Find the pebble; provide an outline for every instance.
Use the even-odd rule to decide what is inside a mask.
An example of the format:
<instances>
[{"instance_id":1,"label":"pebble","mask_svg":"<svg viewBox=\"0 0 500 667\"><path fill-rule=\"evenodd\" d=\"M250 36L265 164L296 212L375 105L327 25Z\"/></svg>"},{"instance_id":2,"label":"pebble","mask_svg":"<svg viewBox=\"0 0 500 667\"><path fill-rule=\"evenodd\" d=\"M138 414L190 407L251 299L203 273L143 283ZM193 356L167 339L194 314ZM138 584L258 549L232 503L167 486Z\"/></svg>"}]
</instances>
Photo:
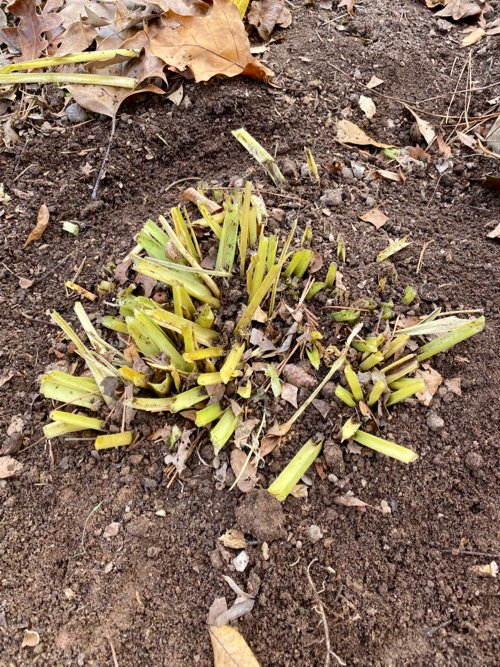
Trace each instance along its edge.
<instances>
[{"instance_id":1,"label":"pebble","mask_svg":"<svg viewBox=\"0 0 500 667\"><path fill-rule=\"evenodd\" d=\"M319 526L315 525L310 525L306 531L306 535L310 542L314 544L321 540L323 538L323 534Z\"/></svg>"},{"instance_id":2,"label":"pebble","mask_svg":"<svg viewBox=\"0 0 500 667\"><path fill-rule=\"evenodd\" d=\"M305 179L310 177L309 167L308 167L307 163L303 163L300 168L300 175L302 179Z\"/></svg>"},{"instance_id":3,"label":"pebble","mask_svg":"<svg viewBox=\"0 0 500 667\"><path fill-rule=\"evenodd\" d=\"M326 190L320 199L321 204L325 206L332 207L336 207L342 205L342 190L339 188L332 189Z\"/></svg>"},{"instance_id":4,"label":"pebble","mask_svg":"<svg viewBox=\"0 0 500 667\"><path fill-rule=\"evenodd\" d=\"M127 533L132 536L137 537L144 537L148 532L149 528L149 524L148 520L144 517L139 517L135 519L133 519L129 522L126 528Z\"/></svg>"},{"instance_id":5,"label":"pebble","mask_svg":"<svg viewBox=\"0 0 500 667\"><path fill-rule=\"evenodd\" d=\"M117 522L113 522L109 524L108 525L104 530L103 535L104 538L112 538L116 536L120 530L121 524Z\"/></svg>"},{"instance_id":6,"label":"pebble","mask_svg":"<svg viewBox=\"0 0 500 667\"><path fill-rule=\"evenodd\" d=\"M429 429L436 432L443 429L445 425L445 423L443 419L437 415L437 413L433 411L430 411L427 420L427 425Z\"/></svg>"},{"instance_id":7,"label":"pebble","mask_svg":"<svg viewBox=\"0 0 500 667\"><path fill-rule=\"evenodd\" d=\"M88 115L86 110L77 103L72 103L67 107L66 112L66 116L69 121L74 124L82 123L88 120Z\"/></svg>"},{"instance_id":8,"label":"pebble","mask_svg":"<svg viewBox=\"0 0 500 667\"><path fill-rule=\"evenodd\" d=\"M466 468L472 471L477 470L483 467L484 463L484 459L479 453L473 452L468 452L465 458L465 464Z\"/></svg>"}]
</instances>

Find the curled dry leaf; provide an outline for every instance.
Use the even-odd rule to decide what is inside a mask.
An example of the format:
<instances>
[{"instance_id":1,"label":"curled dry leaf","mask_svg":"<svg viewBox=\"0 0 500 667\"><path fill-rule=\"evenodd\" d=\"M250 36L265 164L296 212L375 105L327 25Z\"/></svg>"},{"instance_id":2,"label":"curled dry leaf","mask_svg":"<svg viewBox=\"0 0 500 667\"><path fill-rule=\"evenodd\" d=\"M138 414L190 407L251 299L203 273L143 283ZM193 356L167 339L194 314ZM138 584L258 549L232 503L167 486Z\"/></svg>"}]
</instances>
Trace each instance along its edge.
<instances>
[{"instance_id":1,"label":"curled dry leaf","mask_svg":"<svg viewBox=\"0 0 500 667\"><path fill-rule=\"evenodd\" d=\"M385 82L376 76L374 74L366 85L367 89L372 89L384 83Z\"/></svg>"},{"instance_id":2,"label":"curled dry leaf","mask_svg":"<svg viewBox=\"0 0 500 667\"><path fill-rule=\"evenodd\" d=\"M479 42L486 33L486 31L482 28L476 28L469 34L464 38L459 48L465 48Z\"/></svg>"},{"instance_id":3,"label":"curled dry leaf","mask_svg":"<svg viewBox=\"0 0 500 667\"><path fill-rule=\"evenodd\" d=\"M281 398L289 403L296 409L298 408L297 399L298 391L297 387L289 383L283 383L281 389Z\"/></svg>"},{"instance_id":4,"label":"curled dry leaf","mask_svg":"<svg viewBox=\"0 0 500 667\"><path fill-rule=\"evenodd\" d=\"M247 17L249 24L254 26L257 30L262 40L268 41L272 32L277 24L278 25L285 28L290 26L292 19L290 11L285 6L285 0L254 0L248 13Z\"/></svg>"},{"instance_id":5,"label":"curled dry leaf","mask_svg":"<svg viewBox=\"0 0 500 667\"><path fill-rule=\"evenodd\" d=\"M453 378L451 379L445 380L445 387L450 391L458 396L462 396L461 385L461 379L459 378Z\"/></svg>"},{"instance_id":6,"label":"curled dry leaf","mask_svg":"<svg viewBox=\"0 0 500 667\"><path fill-rule=\"evenodd\" d=\"M486 7L486 2L483 0L441 0L438 2L433 3L433 6L444 5L444 8L435 14L435 16L451 18L455 21L481 15Z\"/></svg>"},{"instance_id":7,"label":"curled dry leaf","mask_svg":"<svg viewBox=\"0 0 500 667\"><path fill-rule=\"evenodd\" d=\"M418 129L421 134L429 146L432 143L436 137L436 133L433 128L431 124L421 118L409 107L405 105L406 107L414 117L416 121Z\"/></svg>"},{"instance_id":8,"label":"curled dry leaf","mask_svg":"<svg viewBox=\"0 0 500 667\"><path fill-rule=\"evenodd\" d=\"M379 169L372 173L375 178L382 178L390 181L397 182L404 182L405 178L404 180L400 173L393 172L389 170ZM375 210L377 209L372 209Z\"/></svg>"},{"instance_id":9,"label":"curled dry leaf","mask_svg":"<svg viewBox=\"0 0 500 667\"><path fill-rule=\"evenodd\" d=\"M5 479L17 476L21 473L23 466L22 464L10 456L2 456L0 459L0 479Z\"/></svg>"},{"instance_id":10,"label":"curled dry leaf","mask_svg":"<svg viewBox=\"0 0 500 667\"><path fill-rule=\"evenodd\" d=\"M359 99L359 105L361 109L364 113L368 119L372 119L376 113L376 106L372 99L368 97L361 95Z\"/></svg>"},{"instance_id":11,"label":"curled dry leaf","mask_svg":"<svg viewBox=\"0 0 500 667\"><path fill-rule=\"evenodd\" d=\"M171 11L166 12L162 17L165 24L165 28L150 33L150 48L152 53L173 69L181 73L191 72L197 82L206 81L217 75L232 77L242 74L263 80L271 79L274 74L251 55L249 41L237 7L229 0L214 0L212 11L208 16L202 17L181 16Z\"/></svg>"},{"instance_id":12,"label":"curled dry leaf","mask_svg":"<svg viewBox=\"0 0 500 667\"><path fill-rule=\"evenodd\" d=\"M238 549L245 549L247 545L244 534L241 530L235 529L231 529L218 538L221 543L227 548Z\"/></svg>"},{"instance_id":13,"label":"curled dry leaf","mask_svg":"<svg viewBox=\"0 0 500 667\"><path fill-rule=\"evenodd\" d=\"M37 221L36 225L29 235L23 247L26 248L32 241L39 240L42 236L48 224L49 220L49 211L46 205L42 204L39 210Z\"/></svg>"},{"instance_id":14,"label":"curled dry leaf","mask_svg":"<svg viewBox=\"0 0 500 667\"><path fill-rule=\"evenodd\" d=\"M28 647L34 647L38 645L40 640L39 634L35 631L25 630L22 643L21 648Z\"/></svg>"},{"instance_id":15,"label":"curled dry leaf","mask_svg":"<svg viewBox=\"0 0 500 667\"><path fill-rule=\"evenodd\" d=\"M214 654L214 661L215 667L259 667L259 664L250 648L240 633L234 628L226 625L221 627L209 626L209 630Z\"/></svg>"},{"instance_id":16,"label":"curled dry leaf","mask_svg":"<svg viewBox=\"0 0 500 667\"><path fill-rule=\"evenodd\" d=\"M348 120L340 120L337 125L337 140L341 143L360 145L370 145L381 148L394 148L395 146L376 141L367 135L360 127Z\"/></svg>"},{"instance_id":17,"label":"curled dry leaf","mask_svg":"<svg viewBox=\"0 0 500 667\"><path fill-rule=\"evenodd\" d=\"M374 225L377 230L381 228L389 219L383 212L376 208L370 210L366 213L361 216L359 216L361 220L369 223Z\"/></svg>"},{"instance_id":18,"label":"curled dry leaf","mask_svg":"<svg viewBox=\"0 0 500 667\"><path fill-rule=\"evenodd\" d=\"M331 409L331 407L328 402L325 401L320 399L313 399L312 401L312 405L316 408L323 418L323 419L327 419L326 418Z\"/></svg>"},{"instance_id":19,"label":"curled dry leaf","mask_svg":"<svg viewBox=\"0 0 500 667\"><path fill-rule=\"evenodd\" d=\"M415 377L424 380L426 388L423 392L419 392L415 395L425 406L429 406L432 399L437 390L443 381L441 374L435 370L428 364L423 363L423 369L418 369L415 373Z\"/></svg>"},{"instance_id":20,"label":"curled dry leaf","mask_svg":"<svg viewBox=\"0 0 500 667\"><path fill-rule=\"evenodd\" d=\"M446 142L441 134L437 134L437 142L439 150L439 152L443 154L444 156L448 158L452 156L452 151L450 147Z\"/></svg>"},{"instance_id":21,"label":"curled dry leaf","mask_svg":"<svg viewBox=\"0 0 500 667\"><path fill-rule=\"evenodd\" d=\"M355 0L340 0L339 4L338 5L338 9L345 7L348 13L352 16L354 16L354 10Z\"/></svg>"}]
</instances>

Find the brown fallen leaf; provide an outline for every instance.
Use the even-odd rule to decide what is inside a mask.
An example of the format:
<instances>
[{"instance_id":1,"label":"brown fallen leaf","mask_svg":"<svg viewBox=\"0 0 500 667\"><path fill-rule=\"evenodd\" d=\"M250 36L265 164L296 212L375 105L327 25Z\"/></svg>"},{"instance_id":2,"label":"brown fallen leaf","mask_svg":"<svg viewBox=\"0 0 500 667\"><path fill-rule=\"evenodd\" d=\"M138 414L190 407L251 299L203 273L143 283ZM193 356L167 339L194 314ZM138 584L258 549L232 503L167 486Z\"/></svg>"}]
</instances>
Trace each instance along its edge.
<instances>
[{"instance_id":1,"label":"brown fallen leaf","mask_svg":"<svg viewBox=\"0 0 500 667\"><path fill-rule=\"evenodd\" d=\"M227 548L238 549L246 549L247 545L246 540L242 531L237 529L231 529L229 530L217 539Z\"/></svg>"},{"instance_id":2,"label":"brown fallen leaf","mask_svg":"<svg viewBox=\"0 0 500 667\"><path fill-rule=\"evenodd\" d=\"M404 182L401 174L387 170L379 169L372 173L375 178L381 178L395 182Z\"/></svg>"},{"instance_id":3,"label":"brown fallen leaf","mask_svg":"<svg viewBox=\"0 0 500 667\"><path fill-rule=\"evenodd\" d=\"M461 379L459 378L454 378L446 380L445 381L445 387L450 391L455 394L459 396L462 396L461 384Z\"/></svg>"},{"instance_id":4,"label":"brown fallen leaf","mask_svg":"<svg viewBox=\"0 0 500 667\"><path fill-rule=\"evenodd\" d=\"M443 0L435 5L445 5L443 9L437 12L434 16L441 17L447 17L457 21L475 16L480 16L486 7L486 2L483 0Z\"/></svg>"},{"instance_id":5,"label":"brown fallen leaf","mask_svg":"<svg viewBox=\"0 0 500 667\"><path fill-rule=\"evenodd\" d=\"M59 14L51 13L37 12L38 4L33 0L15 0L7 6L7 10L12 13L20 19L19 25L17 28L17 34L21 51L23 60L31 60L35 59L48 47L49 43L47 39L42 38L43 33L45 33L56 28L62 24L63 20Z\"/></svg>"},{"instance_id":6,"label":"brown fallen leaf","mask_svg":"<svg viewBox=\"0 0 500 667\"><path fill-rule=\"evenodd\" d=\"M437 137L437 142L439 150L439 152L443 154L446 157L451 157L452 155L452 151L450 147L446 142L443 137L442 134L438 134Z\"/></svg>"},{"instance_id":7,"label":"brown fallen leaf","mask_svg":"<svg viewBox=\"0 0 500 667\"><path fill-rule=\"evenodd\" d=\"M394 148L395 146L376 141L367 135L360 127L348 120L340 120L337 124L337 139L340 143L344 143L358 145L370 145L381 148Z\"/></svg>"},{"instance_id":8,"label":"brown fallen leaf","mask_svg":"<svg viewBox=\"0 0 500 667\"><path fill-rule=\"evenodd\" d=\"M345 7L348 13L352 16L354 16L354 8L355 0L341 0L338 5L338 9L342 8L340 7Z\"/></svg>"},{"instance_id":9,"label":"brown fallen leaf","mask_svg":"<svg viewBox=\"0 0 500 667\"><path fill-rule=\"evenodd\" d=\"M457 130L456 135L461 142L465 145L470 148L476 148L477 144L477 142L475 138L465 134Z\"/></svg>"},{"instance_id":10,"label":"brown fallen leaf","mask_svg":"<svg viewBox=\"0 0 500 667\"><path fill-rule=\"evenodd\" d=\"M376 76L374 74L366 85L367 89L372 89L384 83L385 82Z\"/></svg>"},{"instance_id":11,"label":"brown fallen leaf","mask_svg":"<svg viewBox=\"0 0 500 667\"><path fill-rule=\"evenodd\" d=\"M500 238L500 222L494 229L487 234L487 237L493 239Z\"/></svg>"},{"instance_id":12,"label":"brown fallen leaf","mask_svg":"<svg viewBox=\"0 0 500 667\"><path fill-rule=\"evenodd\" d=\"M299 388L304 387L314 389L318 385L318 381L313 376L308 373L300 366L293 364L287 364L283 370L283 376L287 383Z\"/></svg>"},{"instance_id":13,"label":"brown fallen leaf","mask_svg":"<svg viewBox=\"0 0 500 667\"><path fill-rule=\"evenodd\" d=\"M366 502L360 500L353 495L347 493L344 495L335 497L334 500L335 504L341 505L347 507L358 507L363 508L369 506Z\"/></svg>"},{"instance_id":14,"label":"brown fallen leaf","mask_svg":"<svg viewBox=\"0 0 500 667\"><path fill-rule=\"evenodd\" d=\"M34 647L38 645L40 640L39 634L35 631L25 630L22 643L21 648L28 647Z\"/></svg>"},{"instance_id":15,"label":"brown fallen leaf","mask_svg":"<svg viewBox=\"0 0 500 667\"><path fill-rule=\"evenodd\" d=\"M42 236L48 224L49 220L49 211L46 205L42 204L39 210L36 225L29 235L23 247L25 248L33 241L39 240Z\"/></svg>"},{"instance_id":16,"label":"brown fallen leaf","mask_svg":"<svg viewBox=\"0 0 500 667\"><path fill-rule=\"evenodd\" d=\"M2 456L0 459L0 479L6 479L12 477L19 476L22 470L23 465L15 459L10 456Z\"/></svg>"},{"instance_id":17,"label":"brown fallen leaf","mask_svg":"<svg viewBox=\"0 0 500 667\"><path fill-rule=\"evenodd\" d=\"M11 379L15 374L13 371L9 371L8 373L0 375L0 388L10 381Z\"/></svg>"},{"instance_id":18,"label":"brown fallen leaf","mask_svg":"<svg viewBox=\"0 0 500 667\"><path fill-rule=\"evenodd\" d=\"M23 289L27 289L33 285L34 283L34 281L26 278L20 278L19 283L20 288Z\"/></svg>"},{"instance_id":19,"label":"brown fallen leaf","mask_svg":"<svg viewBox=\"0 0 500 667\"><path fill-rule=\"evenodd\" d=\"M240 633L235 628L225 625L221 627L209 626L209 631L214 654L214 667L259 667L259 664L250 648Z\"/></svg>"},{"instance_id":20,"label":"brown fallen leaf","mask_svg":"<svg viewBox=\"0 0 500 667\"><path fill-rule=\"evenodd\" d=\"M367 118L369 119L373 118L376 112L376 106L371 98L361 95L358 102L361 109L364 113Z\"/></svg>"},{"instance_id":21,"label":"brown fallen leaf","mask_svg":"<svg viewBox=\"0 0 500 667\"><path fill-rule=\"evenodd\" d=\"M313 399L312 401L312 405L316 408L323 418L323 419L327 419L326 418L331 409L331 407L329 403L323 400L319 399Z\"/></svg>"},{"instance_id":22,"label":"brown fallen leaf","mask_svg":"<svg viewBox=\"0 0 500 667\"><path fill-rule=\"evenodd\" d=\"M238 480L237 485L240 491L247 493L253 489L257 482L257 470L255 464L247 461L248 455L240 449L234 449L231 453L231 467L234 474Z\"/></svg>"},{"instance_id":23,"label":"brown fallen leaf","mask_svg":"<svg viewBox=\"0 0 500 667\"><path fill-rule=\"evenodd\" d=\"M263 80L269 80L274 74L251 55L249 41L237 7L229 0L214 0L213 9L207 17L183 17L170 10L161 16L165 27L156 30L154 34L150 31L150 51L157 57L161 59L172 69L187 75L191 72L197 82L206 81L217 75L232 77L242 74Z\"/></svg>"},{"instance_id":24,"label":"brown fallen leaf","mask_svg":"<svg viewBox=\"0 0 500 667\"><path fill-rule=\"evenodd\" d=\"M296 409L298 408L297 399L298 391L297 387L289 383L284 382L281 387L281 398L289 403Z\"/></svg>"},{"instance_id":25,"label":"brown fallen leaf","mask_svg":"<svg viewBox=\"0 0 500 667\"><path fill-rule=\"evenodd\" d=\"M256 28L260 36L264 41L268 41L272 32L276 25L287 27L291 24L291 13L285 6L285 0L253 0L249 11L247 17L249 24Z\"/></svg>"},{"instance_id":26,"label":"brown fallen leaf","mask_svg":"<svg viewBox=\"0 0 500 667\"><path fill-rule=\"evenodd\" d=\"M428 146L433 142L437 135L431 124L421 118L409 107L405 105L408 110L414 117L416 121L417 125L419 131L426 141Z\"/></svg>"},{"instance_id":27,"label":"brown fallen leaf","mask_svg":"<svg viewBox=\"0 0 500 667\"><path fill-rule=\"evenodd\" d=\"M486 33L486 31L482 28L476 28L469 34L465 37L461 43L459 48L465 48L474 44L481 40Z\"/></svg>"},{"instance_id":28,"label":"brown fallen leaf","mask_svg":"<svg viewBox=\"0 0 500 667\"><path fill-rule=\"evenodd\" d=\"M97 29L91 25L85 24L80 20L70 25L66 30L62 36L62 39L55 55L60 56L75 53L79 53L84 51L90 46L97 36Z\"/></svg>"},{"instance_id":29,"label":"brown fallen leaf","mask_svg":"<svg viewBox=\"0 0 500 667\"><path fill-rule=\"evenodd\" d=\"M376 208L370 210L366 213L358 217L362 220L369 223L374 225L377 230L381 228L389 219L383 212Z\"/></svg>"},{"instance_id":30,"label":"brown fallen leaf","mask_svg":"<svg viewBox=\"0 0 500 667\"><path fill-rule=\"evenodd\" d=\"M425 151L419 146L413 147L406 147L405 150L409 157L416 160L425 161L431 164L432 160L432 156Z\"/></svg>"},{"instance_id":31,"label":"brown fallen leaf","mask_svg":"<svg viewBox=\"0 0 500 667\"><path fill-rule=\"evenodd\" d=\"M416 396L425 406L429 406L431 401L437 390L443 381L441 374L435 370L428 364L424 363L423 365L423 369L418 369L415 373L416 378L424 380L426 388L423 392L418 392Z\"/></svg>"},{"instance_id":32,"label":"brown fallen leaf","mask_svg":"<svg viewBox=\"0 0 500 667\"><path fill-rule=\"evenodd\" d=\"M490 188L491 189L500 190L500 176L485 176L477 179L471 179L471 182L475 182L484 187Z\"/></svg>"}]
</instances>

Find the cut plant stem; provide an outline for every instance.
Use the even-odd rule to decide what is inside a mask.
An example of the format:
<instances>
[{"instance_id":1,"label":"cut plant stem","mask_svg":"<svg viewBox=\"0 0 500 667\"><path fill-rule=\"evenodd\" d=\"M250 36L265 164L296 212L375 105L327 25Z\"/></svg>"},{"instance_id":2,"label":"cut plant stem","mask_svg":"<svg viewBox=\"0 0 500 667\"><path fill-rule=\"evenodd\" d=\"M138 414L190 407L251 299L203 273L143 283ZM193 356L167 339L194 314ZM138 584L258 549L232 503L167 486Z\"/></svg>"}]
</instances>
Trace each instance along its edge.
<instances>
[{"instance_id":1,"label":"cut plant stem","mask_svg":"<svg viewBox=\"0 0 500 667\"><path fill-rule=\"evenodd\" d=\"M222 223L224 219L224 213L214 215L210 214L210 213L205 205L201 203L198 203L198 207L203 217L203 220L220 240L222 233L222 228L220 223ZM193 225L199 224L200 221L195 221Z\"/></svg>"},{"instance_id":2,"label":"cut plant stem","mask_svg":"<svg viewBox=\"0 0 500 667\"><path fill-rule=\"evenodd\" d=\"M190 371L193 369L192 364L186 361L179 352L169 337L151 317L147 313L140 310L135 310L133 318L135 324L141 328L142 335L146 336L149 341L161 352L170 357L172 363L181 371ZM175 329L177 333L182 333L182 327L183 329L190 321L179 317L176 321L179 325L178 329ZM152 355L156 356L157 352ZM153 311L147 311L149 313Z\"/></svg>"},{"instance_id":3,"label":"cut plant stem","mask_svg":"<svg viewBox=\"0 0 500 667\"><path fill-rule=\"evenodd\" d=\"M71 84L118 87L132 89L137 85L138 81L134 78L117 76L110 76L79 73L56 73L0 74L0 85L29 84L46 84L50 83L63 84Z\"/></svg>"},{"instance_id":4,"label":"cut plant stem","mask_svg":"<svg viewBox=\"0 0 500 667\"><path fill-rule=\"evenodd\" d=\"M295 486L304 475L319 455L323 445L323 441L316 445L311 439L305 443L299 451L283 470L280 474L268 489L269 493L275 496L280 502L284 502Z\"/></svg>"},{"instance_id":5,"label":"cut plant stem","mask_svg":"<svg viewBox=\"0 0 500 667\"><path fill-rule=\"evenodd\" d=\"M250 323L255 312L269 292L274 282L279 276L281 268L279 264L274 266L266 276L247 307L242 316L235 329L235 334L236 334L245 329Z\"/></svg>"},{"instance_id":6,"label":"cut plant stem","mask_svg":"<svg viewBox=\"0 0 500 667\"><path fill-rule=\"evenodd\" d=\"M359 319L360 315L360 311L358 310L345 309L331 314L332 319L336 322L343 322L347 324L353 324Z\"/></svg>"},{"instance_id":7,"label":"cut plant stem","mask_svg":"<svg viewBox=\"0 0 500 667\"><path fill-rule=\"evenodd\" d=\"M199 386L209 386L222 383L222 377L220 372L209 372L207 373L203 373L198 375L197 382Z\"/></svg>"},{"instance_id":8,"label":"cut plant stem","mask_svg":"<svg viewBox=\"0 0 500 667\"><path fill-rule=\"evenodd\" d=\"M377 351L369 356L361 363L359 367L362 372L366 371L370 369L384 360L384 353Z\"/></svg>"},{"instance_id":9,"label":"cut plant stem","mask_svg":"<svg viewBox=\"0 0 500 667\"><path fill-rule=\"evenodd\" d=\"M231 132L233 135L250 154L260 163L270 176L276 186L285 181L285 179L278 167L274 159L245 129L242 128Z\"/></svg>"},{"instance_id":10,"label":"cut plant stem","mask_svg":"<svg viewBox=\"0 0 500 667\"><path fill-rule=\"evenodd\" d=\"M337 271L337 264L334 262L332 262L329 267L325 281L325 287L328 288L332 288L335 283Z\"/></svg>"},{"instance_id":11,"label":"cut plant stem","mask_svg":"<svg viewBox=\"0 0 500 667\"><path fill-rule=\"evenodd\" d=\"M404 291L404 294L402 299L402 303L405 305L410 305L413 301L417 295L417 294L416 290L412 287L411 286L407 286Z\"/></svg>"},{"instance_id":12,"label":"cut plant stem","mask_svg":"<svg viewBox=\"0 0 500 667\"><path fill-rule=\"evenodd\" d=\"M316 182L320 186L320 178L316 162L313 155L311 151L308 147L304 147L304 150L306 157L308 169L311 176Z\"/></svg>"},{"instance_id":13,"label":"cut plant stem","mask_svg":"<svg viewBox=\"0 0 500 667\"><path fill-rule=\"evenodd\" d=\"M62 225L62 229L67 232L75 236L78 236L80 229L78 225L69 221L63 221Z\"/></svg>"},{"instance_id":14,"label":"cut plant stem","mask_svg":"<svg viewBox=\"0 0 500 667\"><path fill-rule=\"evenodd\" d=\"M385 249L378 254L376 261L380 263L387 259L394 254L398 252L404 248L412 244L412 242L407 241L407 237L403 238L392 243Z\"/></svg>"},{"instance_id":15,"label":"cut plant stem","mask_svg":"<svg viewBox=\"0 0 500 667\"><path fill-rule=\"evenodd\" d=\"M242 208L241 209L241 216L240 249L240 280L245 277L246 254L248 245L252 245L255 240L249 240L249 226L250 208L252 188L252 182L246 182Z\"/></svg>"},{"instance_id":16,"label":"cut plant stem","mask_svg":"<svg viewBox=\"0 0 500 667\"><path fill-rule=\"evenodd\" d=\"M292 228L286 240L282 250L278 264L279 270L272 284L272 289L270 302L269 309L269 317L273 314L275 303L279 280L280 275L288 254L288 250L294 235L298 222L296 218L293 223ZM271 272L268 266L268 274Z\"/></svg>"},{"instance_id":17,"label":"cut plant stem","mask_svg":"<svg viewBox=\"0 0 500 667\"><path fill-rule=\"evenodd\" d=\"M7 74L11 72L26 69L44 69L50 67L56 67L67 64L109 60L119 56L126 58L134 58L139 56L140 51L131 49L117 49L115 50L110 50L83 52L61 56L55 56L26 61L20 61L0 68L0 74Z\"/></svg>"},{"instance_id":18,"label":"cut plant stem","mask_svg":"<svg viewBox=\"0 0 500 667\"><path fill-rule=\"evenodd\" d=\"M406 334L400 334L395 337L391 342L387 351L384 355L384 360L387 360L398 352L409 342L410 336Z\"/></svg>"},{"instance_id":19,"label":"cut plant stem","mask_svg":"<svg viewBox=\"0 0 500 667\"><path fill-rule=\"evenodd\" d=\"M127 400L126 404L132 408L149 412L160 412L167 411L175 413L186 410L203 401L209 398L205 391L202 387L194 387L192 389L168 398L140 398L134 397Z\"/></svg>"},{"instance_id":20,"label":"cut plant stem","mask_svg":"<svg viewBox=\"0 0 500 667\"><path fill-rule=\"evenodd\" d=\"M147 310L147 316L154 322L162 327L172 330L179 334L182 334L182 328L191 323L197 342L201 345L208 347L212 347L215 340L219 337L219 333L203 327L196 323L192 323L188 320L180 317L170 312L158 308L153 310ZM181 359L183 358L179 355Z\"/></svg>"},{"instance_id":21,"label":"cut plant stem","mask_svg":"<svg viewBox=\"0 0 500 667\"><path fill-rule=\"evenodd\" d=\"M342 426L341 433L341 443L349 439L359 430L360 424L353 423L352 418L351 418Z\"/></svg>"},{"instance_id":22,"label":"cut plant stem","mask_svg":"<svg viewBox=\"0 0 500 667\"><path fill-rule=\"evenodd\" d=\"M363 400L363 393L356 374L352 368L348 363L344 369L344 373L355 401L358 402Z\"/></svg>"},{"instance_id":23,"label":"cut plant stem","mask_svg":"<svg viewBox=\"0 0 500 667\"><path fill-rule=\"evenodd\" d=\"M189 353L185 353L182 355L185 360L189 362L193 362L208 359L217 358L225 355L225 351L223 347L211 347L209 348L203 348Z\"/></svg>"},{"instance_id":24,"label":"cut plant stem","mask_svg":"<svg viewBox=\"0 0 500 667\"><path fill-rule=\"evenodd\" d=\"M340 385L335 388L335 395L347 405L352 408L356 407L356 402L352 394L347 390Z\"/></svg>"},{"instance_id":25,"label":"cut plant stem","mask_svg":"<svg viewBox=\"0 0 500 667\"><path fill-rule=\"evenodd\" d=\"M220 370L220 375L223 383L226 384L231 380L242 357L245 349L245 342L240 345L236 345L232 348Z\"/></svg>"},{"instance_id":26,"label":"cut plant stem","mask_svg":"<svg viewBox=\"0 0 500 667\"><path fill-rule=\"evenodd\" d=\"M353 438L356 442L395 459L406 463L410 463L414 461L418 458L416 453L406 448L391 442L359 430L354 434Z\"/></svg>"},{"instance_id":27,"label":"cut plant stem","mask_svg":"<svg viewBox=\"0 0 500 667\"><path fill-rule=\"evenodd\" d=\"M321 282L317 281L319 282L314 282L309 289L305 298L305 301L309 301L314 298L314 296L318 293L325 287L325 282Z\"/></svg>"},{"instance_id":28,"label":"cut plant stem","mask_svg":"<svg viewBox=\"0 0 500 667\"><path fill-rule=\"evenodd\" d=\"M416 379L411 383L409 383L405 386L395 392L390 394L386 405L389 407L419 392L424 392L426 387L424 379Z\"/></svg>"},{"instance_id":29,"label":"cut plant stem","mask_svg":"<svg viewBox=\"0 0 500 667\"><path fill-rule=\"evenodd\" d=\"M267 266L267 254L269 241L268 237L263 234L261 234L259 242L257 263L254 270L251 287L251 291L249 295L249 301L250 301L262 283Z\"/></svg>"},{"instance_id":30,"label":"cut plant stem","mask_svg":"<svg viewBox=\"0 0 500 667\"><path fill-rule=\"evenodd\" d=\"M346 260L346 250L345 239L343 234L339 233L337 239L337 255L344 263Z\"/></svg>"},{"instance_id":31,"label":"cut plant stem","mask_svg":"<svg viewBox=\"0 0 500 667\"><path fill-rule=\"evenodd\" d=\"M231 408L228 408L210 432L210 438L214 448L215 453L216 455L233 434L240 418L240 416L234 414Z\"/></svg>"},{"instance_id":32,"label":"cut plant stem","mask_svg":"<svg viewBox=\"0 0 500 667\"><path fill-rule=\"evenodd\" d=\"M225 205L225 215L215 268L218 270L225 270L229 273L232 272L236 250L238 237L239 217L239 204L228 201Z\"/></svg>"},{"instance_id":33,"label":"cut plant stem","mask_svg":"<svg viewBox=\"0 0 500 667\"><path fill-rule=\"evenodd\" d=\"M380 378L375 384L368 398L367 403L369 407L371 407L376 404L382 394L386 391L387 387L386 383Z\"/></svg>"},{"instance_id":34,"label":"cut plant stem","mask_svg":"<svg viewBox=\"0 0 500 667\"><path fill-rule=\"evenodd\" d=\"M418 349L418 360L423 361L439 353L447 350L455 345L480 332L485 328L485 317L483 316L473 320L434 340Z\"/></svg>"},{"instance_id":35,"label":"cut plant stem","mask_svg":"<svg viewBox=\"0 0 500 667\"><path fill-rule=\"evenodd\" d=\"M149 380L148 376L143 373L134 370L126 366L124 366L119 369L120 375L126 382L130 382L132 384L136 387L143 388L147 388L149 385Z\"/></svg>"},{"instance_id":36,"label":"cut plant stem","mask_svg":"<svg viewBox=\"0 0 500 667\"><path fill-rule=\"evenodd\" d=\"M131 444L133 440L133 434L131 431L121 432L121 433L98 436L95 442L95 449L98 450L122 446L126 446Z\"/></svg>"},{"instance_id":37,"label":"cut plant stem","mask_svg":"<svg viewBox=\"0 0 500 667\"><path fill-rule=\"evenodd\" d=\"M89 417L85 415L58 410L52 410L49 416L54 421L59 421L68 424L80 427L84 429L103 430L104 421L100 419Z\"/></svg>"},{"instance_id":38,"label":"cut plant stem","mask_svg":"<svg viewBox=\"0 0 500 667\"><path fill-rule=\"evenodd\" d=\"M195 423L197 427L203 427L219 418L224 411L220 403L217 403L200 410L196 413Z\"/></svg>"}]
</instances>

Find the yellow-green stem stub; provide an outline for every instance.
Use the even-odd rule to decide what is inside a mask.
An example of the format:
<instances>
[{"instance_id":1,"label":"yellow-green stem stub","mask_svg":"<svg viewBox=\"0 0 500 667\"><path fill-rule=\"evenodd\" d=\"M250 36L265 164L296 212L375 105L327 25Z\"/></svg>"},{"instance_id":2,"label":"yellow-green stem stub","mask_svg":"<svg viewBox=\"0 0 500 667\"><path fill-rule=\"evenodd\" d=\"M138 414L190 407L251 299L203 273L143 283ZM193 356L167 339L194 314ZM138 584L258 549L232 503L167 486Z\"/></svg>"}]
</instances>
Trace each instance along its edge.
<instances>
[{"instance_id":1,"label":"yellow-green stem stub","mask_svg":"<svg viewBox=\"0 0 500 667\"><path fill-rule=\"evenodd\" d=\"M133 439L133 433L129 431L127 432L98 436L95 442L95 449L98 450L122 446L126 446L131 444Z\"/></svg>"},{"instance_id":2,"label":"yellow-green stem stub","mask_svg":"<svg viewBox=\"0 0 500 667\"><path fill-rule=\"evenodd\" d=\"M359 430L353 435L353 440L363 445L381 453L406 463L410 463L414 461L418 458L416 453L406 448L391 442Z\"/></svg>"},{"instance_id":3,"label":"yellow-green stem stub","mask_svg":"<svg viewBox=\"0 0 500 667\"><path fill-rule=\"evenodd\" d=\"M268 490L273 495L281 502L285 500L297 483L313 463L321 451L323 443L315 444L310 439L299 451L283 470L275 481L271 485Z\"/></svg>"}]
</instances>

